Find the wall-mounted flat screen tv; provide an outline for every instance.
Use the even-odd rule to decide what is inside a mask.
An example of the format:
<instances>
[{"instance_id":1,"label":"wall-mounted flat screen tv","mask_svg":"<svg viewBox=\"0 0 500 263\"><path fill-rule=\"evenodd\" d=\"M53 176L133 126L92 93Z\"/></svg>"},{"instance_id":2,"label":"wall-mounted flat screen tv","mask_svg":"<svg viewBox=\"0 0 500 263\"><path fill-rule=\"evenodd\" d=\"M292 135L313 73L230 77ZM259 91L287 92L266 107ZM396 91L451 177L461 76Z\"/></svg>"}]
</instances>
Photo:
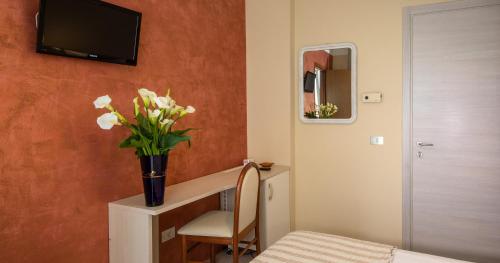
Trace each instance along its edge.
<instances>
[{"instance_id":1,"label":"wall-mounted flat screen tv","mask_svg":"<svg viewBox=\"0 0 500 263\"><path fill-rule=\"evenodd\" d=\"M304 92L314 92L315 88L315 86L316 74L313 73L309 71L307 71L304 76Z\"/></svg>"},{"instance_id":2,"label":"wall-mounted flat screen tv","mask_svg":"<svg viewBox=\"0 0 500 263\"><path fill-rule=\"evenodd\" d=\"M38 19L37 52L95 60L128 65L137 65L138 50L141 20L141 13L98 0L40 0Z\"/></svg>"}]
</instances>

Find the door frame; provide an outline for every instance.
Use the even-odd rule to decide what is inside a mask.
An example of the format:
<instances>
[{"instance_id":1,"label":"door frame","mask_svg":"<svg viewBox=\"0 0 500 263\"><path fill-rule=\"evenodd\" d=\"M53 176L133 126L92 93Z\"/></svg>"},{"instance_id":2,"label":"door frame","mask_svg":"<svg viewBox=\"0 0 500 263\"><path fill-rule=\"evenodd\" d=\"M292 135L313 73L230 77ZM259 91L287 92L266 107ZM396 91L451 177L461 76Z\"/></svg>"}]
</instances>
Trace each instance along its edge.
<instances>
[{"instance_id":1,"label":"door frame","mask_svg":"<svg viewBox=\"0 0 500 263\"><path fill-rule=\"evenodd\" d=\"M402 164L402 209L403 213L402 217L403 221L402 237L403 249L412 250L412 194L413 179L412 170L413 153L412 136L412 108L413 104L412 97L413 93L411 60L412 56L412 46L413 20L414 16L438 12L442 12L468 8L481 7L500 4L500 0L463 0L457 1L406 7L403 8L403 115L402 122L403 136L402 149L403 153Z\"/></svg>"}]
</instances>

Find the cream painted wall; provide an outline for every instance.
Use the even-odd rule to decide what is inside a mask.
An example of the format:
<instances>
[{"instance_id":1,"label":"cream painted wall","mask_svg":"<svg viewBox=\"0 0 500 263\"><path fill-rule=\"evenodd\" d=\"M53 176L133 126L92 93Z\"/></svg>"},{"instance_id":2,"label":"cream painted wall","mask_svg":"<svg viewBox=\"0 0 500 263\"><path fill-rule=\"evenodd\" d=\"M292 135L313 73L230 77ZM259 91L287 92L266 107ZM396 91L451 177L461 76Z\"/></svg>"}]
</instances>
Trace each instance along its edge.
<instances>
[{"instance_id":1,"label":"cream painted wall","mask_svg":"<svg viewBox=\"0 0 500 263\"><path fill-rule=\"evenodd\" d=\"M396 0L363 1L359 0L344 1L336 0L296 0L294 8L294 50L296 54L302 46L342 42L354 42L358 48L358 97L362 92L375 91L383 92L383 102L379 104L368 104L358 103L358 119L353 125L320 125L302 124L297 115L297 103L294 103L294 143L295 228L313 230L399 245L402 238L402 180L401 176L402 142L402 7L417 4L436 2L431 0L414 0L410 1ZM369 145L369 135L380 135L385 137L385 144L381 146ZM293 84L297 88L297 58L295 54ZM297 89L294 87L294 98L297 98Z\"/></svg>"},{"instance_id":2,"label":"cream painted wall","mask_svg":"<svg viewBox=\"0 0 500 263\"><path fill-rule=\"evenodd\" d=\"M291 69L291 52L292 48L291 37L291 2L287 0L246 0L246 31L247 87L247 118L248 156L259 161L272 161L277 163L290 165L291 155Z\"/></svg>"},{"instance_id":3,"label":"cream painted wall","mask_svg":"<svg viewBox=\"0 0 500 263\"><path fill-rule=\"evenodd\" d=\"M353 0L349 1L333 0L246 0L247 58L248 156L260 160L270 160L292 166L292 223L295 229L307 229L400 245L402 232L401 139L402 99L402 8L406 6L437 2L441 0ZM363 104L358 102L358 119L353 125L308 125L301 123L297 115L297 52L303 46L338 42L354 42L358 48L358 94L369 91L383 91L384 99L382 104ZM373 146L369 144L369 135L381 135L385 137L385 146Z\"/></svg>"}]
</instances>

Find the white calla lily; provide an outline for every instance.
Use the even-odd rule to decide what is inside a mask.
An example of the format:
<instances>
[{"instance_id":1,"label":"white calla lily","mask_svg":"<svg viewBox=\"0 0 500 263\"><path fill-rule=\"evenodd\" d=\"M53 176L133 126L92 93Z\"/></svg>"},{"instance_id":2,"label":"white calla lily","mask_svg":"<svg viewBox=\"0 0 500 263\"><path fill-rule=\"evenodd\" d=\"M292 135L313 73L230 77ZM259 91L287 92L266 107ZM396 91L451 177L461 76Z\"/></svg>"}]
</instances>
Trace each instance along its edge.
<instances>
[{"instance_id":1,"label":"white calla lily","mask_svg":"<svg viewBox=\"0 0 500 263\"><path fill-rule=\"evenodd\" d=\"M194 113L196 111L194 107L190 106L187 106L186 108L186 112L190 114Z\"/></svg>"},{"instance_id":2,"label":"white calla lily","mask_svg":"<svg viewBox=\"0 0 500 263\"><path fill-rule=\"evenodd\" d=\"M161 113L162 112L158 109L153 110L153 111L148 109L148 114L149 118L157 118Z\"/></svg>"},{"instance_id":3,"label":"white calla lily","mask_svg":"<svg viewBox=\"0 0 500 263\"><path fill-rule=\"evenodd\" d=\"M165 119L161 121L160 120L160 124L164 125L170 122L174 122L173 121L172 119Z\"/></svg>"},{"instance_id":4,"label":"white calla lily","mask_svg":"<svg viewBox=\"0 0 500 263\"><path fill-rule=\"evenodd\" d=\"M146 98L153 99L157 97L156 93L145 88L142 88L138 90L139 95L143 98Z\"/></svg>"},{"instance_id":5,"label":"white calla lily","mask_svg":"<svg viewBox=\"0 0 500 263\"><path fill-rule=\"evenodd\" d=\"M157 97L156 96L155 101L159 108L165 109L169 109L171 106L170 104L172 100L169 96L164 96L166 97Z\"/></svg>"},{"instance_id":6,"label":"white calla lily","mask_svg":"<svg viewBox=\"0 0 500 263\"><path fill-rule=\"evenodd\" d=\"M176 105L176 101L172 99L171 99L169 103L170 105L170 107L175 107Z\"/></svg>"},{"instance_id":7,"label":"white calla lily","mask_svg":"<svg viewBox=\"0 0 500 263\"><path fill-rule=\"evenodd\" d=\"M94 102L93 102L96 109L99 109L107 107L111 102L112 101L110 97L107 95L103 96L98 97Z\"/></svg>"},{"instance_id":8,"label":"white calla lily","mask_svg":"<svg viewBox=\"0 0 500 263\"><path fill-rule=\"evenodd\" d=\"M155 103L155 99L157 98L157 94L156 93L145 88L142 88L138 90L138 92L141 97L146 105L146 108L149 104L150 101L153 105L154 107Z\"/></svg>"},{"instance_id":9,"label":"white calla lily","mask_svg":"<svg viewBox=\"0 0 500 263\"><path fill-rule=\"evenodd\" d=\"M153 110L153 111L149 109L148 110L148 117L150 121L152 124L156 124L161 113L162 112L158 109Z\"/></svg>"},{"instance_id":10,"label":"white calla lily","mask_svg":"<svg viewBox=\"0 0 500 263\"><path fill-rule=\"evenodd\" d=\"M182 110L179 115L181 117L186 116L184 115L190 114L195 112L195 108L191 106L187 106L186 109L182 109Z\"/></svg>"},{"instance_id":11,"label":"white calla lily","mask_svg":"<svg viewBox=\"0 0 500 263\"><path fill-rule=\"evenodd\" d=\"M164 126L169 125L173 123L174 121L171 119L165 119L161 121L160 122L161 128L166 127Z\"/></svg>"},{"instance_id":12,"label":"white calla lily","mask_svg":"<svg viewBox=\"0 0 500 263\"><path fill-rule=\"evenodd\" d=\"M97 123L101 129L107 130L111 129L114 125L119 125L118 117L115 114L111 113L106 113L97 118Z\"/></svg>"},{"instance_id":13,"label":"white calla lily","mask_svg":"<svg viewBox=\"0 0 500 263\"><path fill-rule=\"evenodd\" d=\"M180 111L184 110L184 108L182 106L176 105L173 107L173 110L171 112L172 115L174 115Z\"/></svg>"},{"instance_id":14,"label":"white calla lily","mask_svg":"<svg viewBox=\"0 0 500 263\"><path fill-rule=\"evenodd\" d=\"M137 116L140 112L140 107L138 102L138 98L136 96L133 100L134 108L134 115Z\"/></svg>"}]
</instances>

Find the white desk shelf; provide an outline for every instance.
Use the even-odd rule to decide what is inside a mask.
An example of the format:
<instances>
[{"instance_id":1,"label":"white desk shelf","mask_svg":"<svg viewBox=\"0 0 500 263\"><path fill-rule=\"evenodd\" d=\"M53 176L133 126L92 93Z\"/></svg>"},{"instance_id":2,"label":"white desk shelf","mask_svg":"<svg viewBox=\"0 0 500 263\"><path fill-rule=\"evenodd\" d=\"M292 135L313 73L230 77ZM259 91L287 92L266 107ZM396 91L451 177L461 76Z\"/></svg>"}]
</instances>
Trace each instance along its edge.
<instances>
[{"instance_id":1,"label":"white desk shelf","mask_svg":"<svg viewBox=\"0 0 500 263\"><path fill-rule=\"evenodd\" d=\"M110 262L131 263L159 263L158 252L159 242L158 215L218 193L235 188L242 166L227 170L202 177L174 185L165 187L165 204L155 207L149 207L145 206L144 194L140 194L112 202L108 204L109 210L109 232ZM265 181L277 175L286 173L286 185L282 185L281 188L288 189L289 166L275 165L271 171L261 171L261 181ZM283 205L288 203L288 193L286 193L286 200L281 201ZM288 215L290 211L286 208Z\"/></svg>"}]
</instances>

